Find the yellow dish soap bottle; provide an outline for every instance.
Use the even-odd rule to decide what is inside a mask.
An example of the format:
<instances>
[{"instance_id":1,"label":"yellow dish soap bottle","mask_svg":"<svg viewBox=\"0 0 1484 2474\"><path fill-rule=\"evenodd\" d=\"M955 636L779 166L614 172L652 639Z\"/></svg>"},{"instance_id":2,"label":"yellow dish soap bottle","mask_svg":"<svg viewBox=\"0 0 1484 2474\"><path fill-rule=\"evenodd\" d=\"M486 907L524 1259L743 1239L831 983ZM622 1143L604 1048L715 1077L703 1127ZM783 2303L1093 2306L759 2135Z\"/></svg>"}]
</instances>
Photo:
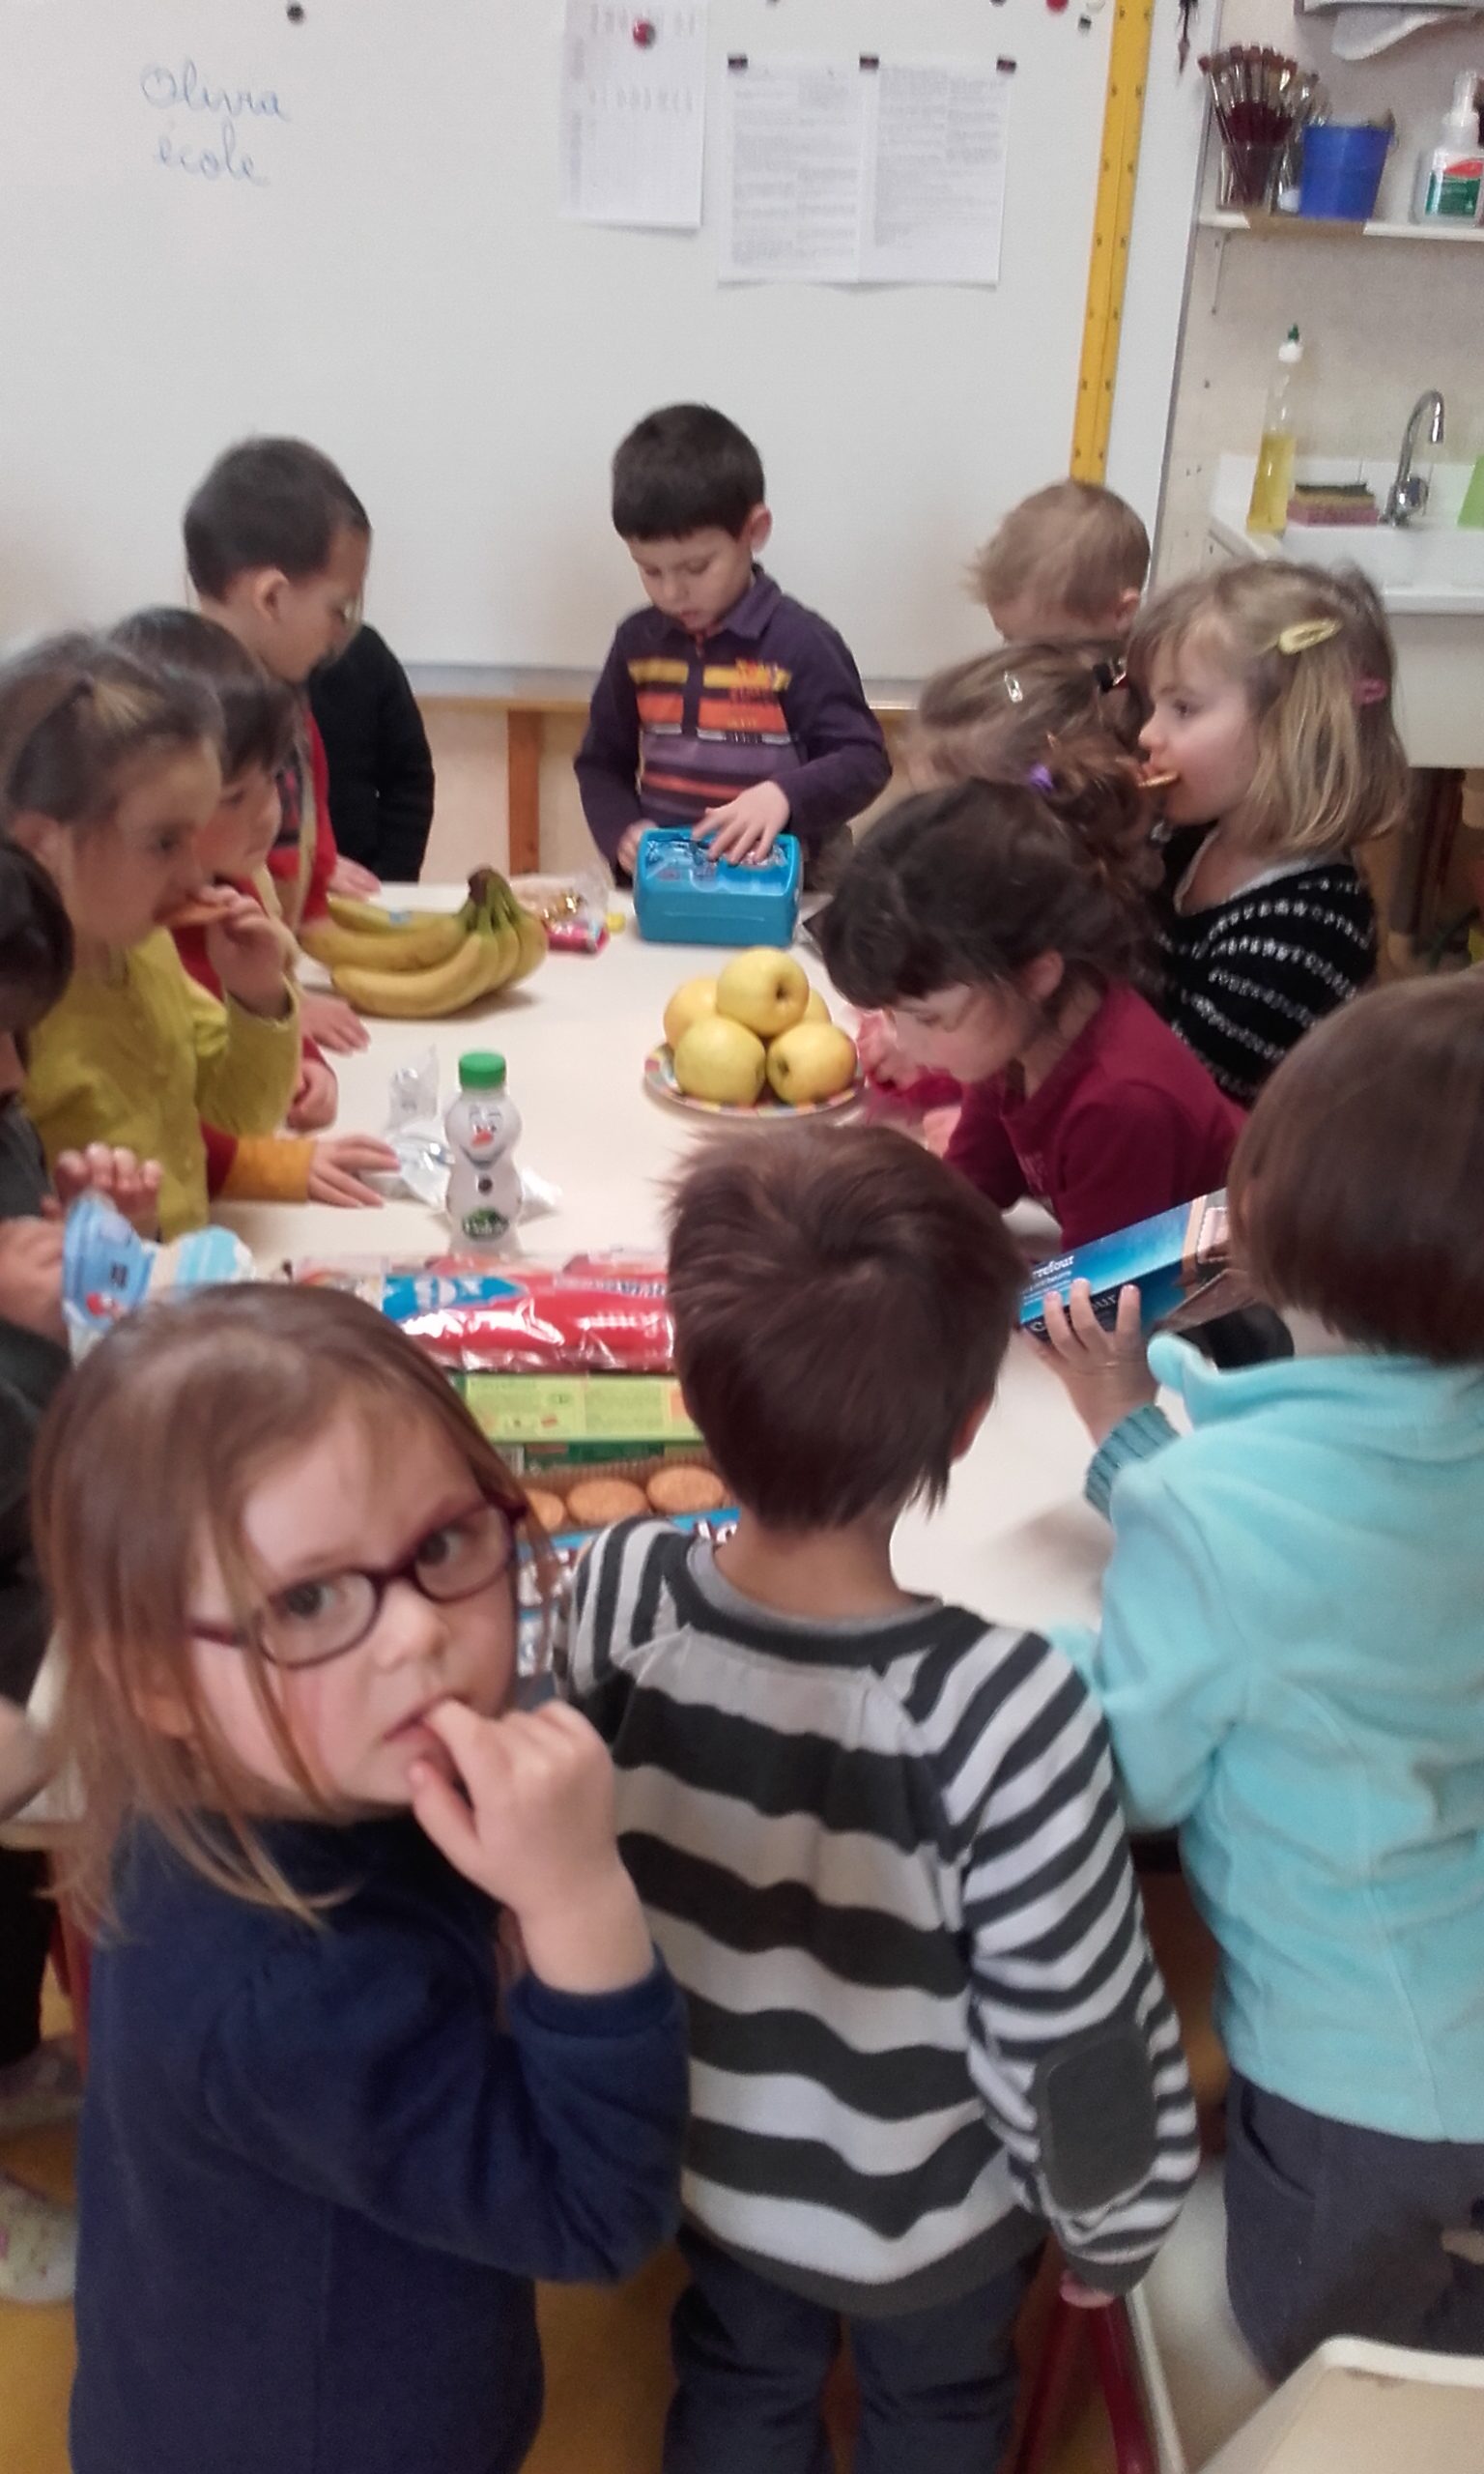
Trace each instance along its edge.
<instances>
[{"instance_id":1,"label":"yellow dish soap bottle","mask_svg":"<svg viewBox=\"0 0 1484 2474\"><path fill-rule=\"evenodd\" d=\"M1296 376L1302 360L1303 349L1297 325L1291 328L1278 355L1278 367L1269 391L1246 527L1250 533L1280 534L1287 529L1289 504L1292 497L1297 450L1294 400Z\"/></svg>"}]
</instances>

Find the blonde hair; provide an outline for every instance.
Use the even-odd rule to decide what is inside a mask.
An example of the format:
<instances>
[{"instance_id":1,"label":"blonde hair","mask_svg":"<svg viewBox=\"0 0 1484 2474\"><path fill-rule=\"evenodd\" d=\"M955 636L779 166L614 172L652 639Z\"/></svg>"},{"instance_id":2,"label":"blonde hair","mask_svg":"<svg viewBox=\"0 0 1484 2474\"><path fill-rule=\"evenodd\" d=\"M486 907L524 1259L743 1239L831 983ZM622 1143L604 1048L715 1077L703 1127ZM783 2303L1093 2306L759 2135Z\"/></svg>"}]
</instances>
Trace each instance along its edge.
<instances>
[{"instance_id":1,"label":"blonde hair","mask_svg":"<svg viewBox=\"0 0 1484 2474\"><path fill-rule=\"evenodd\" d=\"M926 682L904 742L909 770L929 772L936 785L1002 777L1053 762L1063 744L1099 745L1132 755L1144 714L1138 699L1125 684L1120 647L1092 640L1084 645L1020 645L975 656L938 672Z\"/></svg>"},{"instance_id":2,"label":"blonde hair","mask_svg":"<svg viewBox=\"0 0 1484 2474\"><path fill-rule=\"evenodd\" d=\"M1096 623L1127 593L1142 591L1152 555L1147 531L1135 512L1119 496L1097 484L1068 478L1028 496L1007 515L993 536L977 554L970 572L975 596L990 608L1034 590L1042 605Z\"/></svg>"},{"instance_id":3,"label":"blonde hair","mask_svg":"<svg viewBox=\"0 0 1484 2474\"><path fill-rule=\"evenodd\" d=\"M265 1586L244 1539L248 1498L271 1468L310 1444L341 1411L362 1418L384 1451L412 1419L434 1424L463 1457L481 1491L515 1518L526 1518L525 1495L444 1376L406 1335L357 1297L327 1289L247 1285L208 1291L147 1309L119 1325L65 1385L43 1431L33 1474L33 1526L43 1571L50 1592L65 1681L55 1746L59 1765L75 1782L78 1816L64 1855L66 1894L91 1918L108 1914L110 1863L123 1833L136 1820L151 1823L192 1868L232 1896L302 1915L313 1912L279 1870L253 1820L254 1783L206 1709L190 1652L190 1601L202 1542L209 1542L246 1637L241 1651L267 1731L307 1810L335 1821L295 1743L250 1620ZM184 1712L184 1732L165 1733L155 1716L163 1705ZM551 1562L534 1531L543 1595L551 1590Z\"/></svg>"},{"instance_id":4,"label":"blonde hair","mask_svg":"<svg viewBox=\"0 0 1484 2474\"><path fill-rule=\"evenodd\" d=\"M210 688L196 681L157 674L117 645L74 633L46 640L0 670L0 832L9 828L15 815L29 811L83 830L108 821L117 803L126 770L141 760L166 759L204 740L220 754L223 726L220 705Z\"/></svg>"},{"instance_id":5,"label":"blonde hair","mask_svg":"<svg viewBox=\"0 0 1484 2474\"><path fill-rule=\"evenodd\" d=\"M1157 667L1187 650L1204 655L1241 683L1259 745L1256 771L1244 806L1255 820L1248 840L1258 853L1316 856L1344 851L1398 826L1408 814L1410 772L1392 712L1395 651L1380 599L1356 569L1336 573L1285 561L1238 561L1171 587L1155 597L1134 623L1128 653L1130 675L1148 695Z\"/></svg>"}]
</instances>

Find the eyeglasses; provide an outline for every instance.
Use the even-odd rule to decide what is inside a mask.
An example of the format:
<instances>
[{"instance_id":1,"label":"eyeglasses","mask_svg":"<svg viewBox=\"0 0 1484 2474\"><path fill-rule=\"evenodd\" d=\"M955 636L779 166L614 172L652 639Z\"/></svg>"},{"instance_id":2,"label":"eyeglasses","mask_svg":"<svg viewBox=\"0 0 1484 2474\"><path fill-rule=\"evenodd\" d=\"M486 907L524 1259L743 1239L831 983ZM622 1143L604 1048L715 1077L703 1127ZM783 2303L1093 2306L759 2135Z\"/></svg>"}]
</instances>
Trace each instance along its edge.
<instances>
[{"instance_id":1,"label":"eyeglasses","mask_svg":"<svg viewBox=\"0 0 1484 2474\"><path fill-rule=\"evenodd\" d=\"M515 1527L524 1507L487 1500L441 1523L417 1541L408 1556L394 1566L309 1576L270 1597L244 1628L190 1621L193 1637L239 1650L254 1645L275 1666L299 1671L327 1663L363 1643L379 1620L386 1594L394 1583L406 1582L438 1606L460 1602L495 1586L508 1573L515 1557Z\"/></svg>"}]
</instances>

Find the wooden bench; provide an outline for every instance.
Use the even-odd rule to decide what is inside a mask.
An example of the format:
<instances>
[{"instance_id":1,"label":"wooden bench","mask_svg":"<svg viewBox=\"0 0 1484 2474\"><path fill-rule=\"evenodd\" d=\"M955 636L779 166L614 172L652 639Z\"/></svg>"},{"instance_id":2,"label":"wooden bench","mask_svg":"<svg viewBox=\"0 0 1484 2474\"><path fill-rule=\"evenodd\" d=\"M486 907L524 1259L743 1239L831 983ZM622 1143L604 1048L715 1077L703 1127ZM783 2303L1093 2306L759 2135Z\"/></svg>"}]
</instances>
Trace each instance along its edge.
<instances>
[{"instance_id":1,"label":"wooden bench","mask_svg":"<svg viewBox=\"0 0 1484 2474\"><path fill-rule=\"evenodd\" d=\"M583 670L462 670L414 666L409 673L419 703L428 712L499 713L505 720L509 864L511 875L538 873L541 866L541 768L547 721L585 718L594 676ZM873 710L890 737L916 706L916 683L891 680L867 686Z\"/></svg>"}]
</instances>

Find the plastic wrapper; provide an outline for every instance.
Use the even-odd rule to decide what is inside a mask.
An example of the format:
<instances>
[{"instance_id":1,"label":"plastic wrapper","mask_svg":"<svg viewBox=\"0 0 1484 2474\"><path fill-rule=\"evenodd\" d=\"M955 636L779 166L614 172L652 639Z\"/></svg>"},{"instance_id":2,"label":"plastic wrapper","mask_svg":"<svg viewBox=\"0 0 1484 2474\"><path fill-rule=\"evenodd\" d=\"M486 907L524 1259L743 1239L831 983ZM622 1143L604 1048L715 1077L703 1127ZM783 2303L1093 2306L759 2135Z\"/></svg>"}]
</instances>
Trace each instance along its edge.
<instances>
[{"instance_id":1,"label":"plastic wrapper","mask_svg":"<svg viewBox=\"0 0 1484 2474\"><path fill-rule=\"evenodd\" d=\"M403 1329L450 1371L663 1373L672 1365L673 1332L663 1271L638 1268L621 1257L611 1270L591 1254L561 1266L517 1265L451 1254L429 1261L300 1259L288 1265L289 1277L301 1283L341 1288L361 1296Z\"/></svg>"},{"instance_id":2,"label":"plastic wrapper","mask_svg":"<svg viewBox=\"0 0 1484 2474\"><path fill-rule=\"evenodd\" d=\"M609 940L608 917L614 898L611 880L595 868L570 877L535 877L517 878L514 889L523 905L544 922L551 952L599 953Z\"/></svg>"},{"instance_id":3,"label":"plastic wrapper","mask_svg":"<svg viewBox=\"0 0 1484 2474\"><path fill-rule=\"evenodd\" d=\"M112 1206L94 1194L83 1194L69 1212L64 1233L63 1310L71 1357L78 1362L117 1322L145 1304L203 1287L249 1281L258 1277L254 1259L247 1248L227 1229L211 1225L165 1246L143 1239Z\"/></svg>"}]
</instances>

